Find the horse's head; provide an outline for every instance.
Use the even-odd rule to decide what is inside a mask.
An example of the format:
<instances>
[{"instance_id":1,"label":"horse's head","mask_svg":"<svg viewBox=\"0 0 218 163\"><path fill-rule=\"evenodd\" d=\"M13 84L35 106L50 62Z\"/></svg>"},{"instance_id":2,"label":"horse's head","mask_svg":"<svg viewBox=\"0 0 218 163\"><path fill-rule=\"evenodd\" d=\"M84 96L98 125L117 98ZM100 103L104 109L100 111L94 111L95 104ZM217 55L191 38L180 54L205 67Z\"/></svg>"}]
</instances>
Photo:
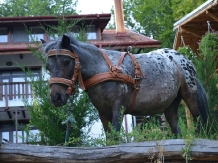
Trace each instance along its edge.
<instances>
[{"instance_id":1,"label":"horse's head","mask_svg":"<svg viewBox=\"0 0 218 163\"><path fill-rule=\"evenodd\" d=\"M71 44L71 38L66 35L62 35L64 36L60 38L56 41L52 41L48 43L42 42L44 45L44 52L47 55L46 68L50 73L50 99L52 103L56 106L62 106L66 104L68 98L72 91L73 87L75 88L75 83L72 82L72 77L74 76L75 58L72 48L70 44Z\"/></svg>"}]
</instances>

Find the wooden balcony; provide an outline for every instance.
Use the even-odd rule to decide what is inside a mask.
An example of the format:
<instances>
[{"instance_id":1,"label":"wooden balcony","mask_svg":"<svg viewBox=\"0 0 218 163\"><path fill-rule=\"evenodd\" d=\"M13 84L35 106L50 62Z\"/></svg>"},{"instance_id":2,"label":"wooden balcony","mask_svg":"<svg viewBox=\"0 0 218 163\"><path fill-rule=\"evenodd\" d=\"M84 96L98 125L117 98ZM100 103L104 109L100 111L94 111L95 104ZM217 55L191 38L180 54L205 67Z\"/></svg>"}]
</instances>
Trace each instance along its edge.
<instances>
[{"instance_id":1,"label":"wooden balcony","mask_svg":"<svg viewBox=\"0 0 218 163\"><path fill-rule=\"evenodd\" d=\"M15 100L25 98L32 98L32 92L30 84L26 82L7 82L3 83L5 82L1 83L0 84L0 102L3 101L5 101L5 108L7 109L9 106L9 101L11 100Z\"/></svg>"}]
</instances>

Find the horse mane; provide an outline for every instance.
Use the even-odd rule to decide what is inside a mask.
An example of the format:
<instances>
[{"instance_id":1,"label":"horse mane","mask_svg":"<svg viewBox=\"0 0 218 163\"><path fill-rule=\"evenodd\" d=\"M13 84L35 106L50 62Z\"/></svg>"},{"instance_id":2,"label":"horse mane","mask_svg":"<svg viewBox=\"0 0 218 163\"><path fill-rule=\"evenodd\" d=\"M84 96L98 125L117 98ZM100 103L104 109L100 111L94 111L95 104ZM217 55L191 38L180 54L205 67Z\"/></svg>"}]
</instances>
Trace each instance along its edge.
<instances>
[{"instance_id":1,"label":"horse mane","mask_svg":"<svg viewBox=\"0 0 218 163\"><path fill-rule=\"evenodd\" d=\"M71 33L64 34L70 38L70 42L71 46L73 49L74 50L78 53L78 52L82 50L80 48L84 49L85 48L91 48L92 45L92 47L95 46L91 44L86 42L82 42L76 39L76 38L72 33ZM63 47L61 46L62 38L64 36L61 36L59 37L55 40L53 40L45 44L43 51L43 53L46 57L46 53L47 54L49 50L54 49L60 49Z\"/></svg>"}]
</instances>

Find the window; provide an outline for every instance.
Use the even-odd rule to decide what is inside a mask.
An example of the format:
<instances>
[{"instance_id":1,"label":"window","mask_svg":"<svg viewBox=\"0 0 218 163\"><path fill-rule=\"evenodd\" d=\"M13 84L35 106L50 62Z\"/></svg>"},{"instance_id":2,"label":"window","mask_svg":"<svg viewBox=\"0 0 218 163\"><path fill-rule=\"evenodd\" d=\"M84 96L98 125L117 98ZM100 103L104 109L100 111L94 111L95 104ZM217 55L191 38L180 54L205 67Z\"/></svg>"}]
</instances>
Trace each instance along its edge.
<instances>
[{"instance_id":1,"label":"window","mask_svg":"<svg viewBox=\"0 0 218 163\"><path fill-rule=\"evenodd\" d=\"M87 40L90 40L97 39L97 35L95 26L93 25L90 25L86 26Z\"/></svg>"},{"instance_id":2,"label":"window","mask_svg":"<svg viewBox=\"0 0 218 163\"><path fill-rule=\"evenodd\" d=\"M25 31L27 30L23 27L16 27L14 28L13 29L13 42L28 42L39 41L44 38L43 33L44 35L44 32L41 28L37 27L31 27L30 26L29 31Z\"/></svg>"},{"instance_id":3,"label":"window","mask_svg":"<svg viewBox=\"0 0 218 163\"><path fill-rule=\"evenodd\" d=\"M42 29L38 27L30 27L30 30L31 34L29 34L29 42L38 41L40 41L40 39L44 39L44 35L42 34L44 33L43 29Z\"/></svg>"},{"instance_id":4,"label":"window","mask_svg":"<svg viewBox=\"0 0 218 163\"><path fill-rule=\"evenodd\" d=\"M80 35L79 27L76 25L77 26L73 26L70 31L71 31L72 34L78 39Z\"/></svg>"},{"instance_id":5,"label":"window","mask_svg":"<svg viewBox=\"0 0 218 163\"><path fill-rule=\"evenodd\" d=\"M77 25L73 26L70 30L71 35L72 34L78 39L80 35L79 29ZM58 32L55 30L52 29L50 30L51 34L50 33L49 38L50 40L54 40L58 38Z\"/></svg>"},{"instance_id":6,"label":"window","mask_svg":"<svg viewBox=\"0 0 218 163\"><path fill-rule=\"evenodd\" d=\"M50 29L49 32L49 40L56 40L58 37L58 32L56 30L52 29Z\"/></svg>"},{"instance_id":7,"label":"window","mask_svg":"<svg viewBox=\"0 0 218 163\"><path fill-rule=\"evenodd\" d=\"M26 31L24 27L17 27L13 28L13 42L29 42L29 35L27 31Z\"/></svg>"},{"instance_id":8,"label":"window","mask_svg":"<svg viewBox=\"0 0 218 163\"><path fill-rule=\"evenodd\" d=\"M8 35L7 28L0 28L0 42L8 42Z\"/></svg>"}]
</instances>

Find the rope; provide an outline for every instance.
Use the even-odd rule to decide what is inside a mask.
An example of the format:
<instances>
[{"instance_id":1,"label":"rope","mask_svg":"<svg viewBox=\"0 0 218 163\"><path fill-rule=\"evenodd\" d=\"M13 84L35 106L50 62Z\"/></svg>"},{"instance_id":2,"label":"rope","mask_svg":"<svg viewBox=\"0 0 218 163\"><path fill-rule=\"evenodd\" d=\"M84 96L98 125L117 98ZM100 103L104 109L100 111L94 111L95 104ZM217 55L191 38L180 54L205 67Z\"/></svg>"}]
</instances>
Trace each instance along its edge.
<instances>
[{"instance_id":1,"label":"rope","mask_svg":"<svg viewBox=\"0 0 218 163\"><path fill-rule=\"evenodd\" d=\"M208 26L208 30L209 34L211 30L212 33L214 31L211 26L210 23L210 21L207 21Z\"/></svg>"},{"instance_id":2,"label":"rope","mask_svg":"<svg viewBox=\"0 0 218 163\"><path fill-rule=\"evenodd\" d=\"M184 40L183 36L181 36L181 39L184 46L186 46Z\"/></svg>"},{"instance_id":3,"label":"rope","mask_svg":"<svg viewBox=\"0 0 218 163\"><path fill-rule=\"evenodd\" d=\"M181 35L181 42L183 46L186 46L184 40L183 36L182 35L182 30L181 30L179 25L178 31Z\"/></svg>"}]
</instances>

